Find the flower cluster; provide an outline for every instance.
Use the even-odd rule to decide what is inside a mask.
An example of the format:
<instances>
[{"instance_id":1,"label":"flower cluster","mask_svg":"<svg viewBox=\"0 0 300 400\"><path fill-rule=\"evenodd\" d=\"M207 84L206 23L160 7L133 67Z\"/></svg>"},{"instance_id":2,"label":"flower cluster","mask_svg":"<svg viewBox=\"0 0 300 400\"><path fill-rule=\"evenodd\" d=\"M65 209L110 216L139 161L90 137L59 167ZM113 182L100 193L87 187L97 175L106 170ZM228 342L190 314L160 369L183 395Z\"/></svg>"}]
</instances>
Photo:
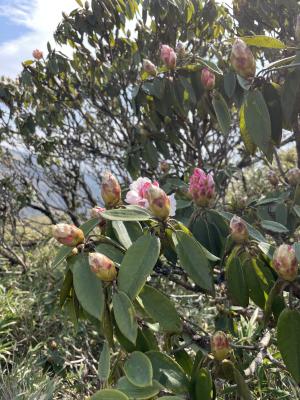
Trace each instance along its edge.
<instances>
[{"instance_id":1,"label":"flower cluster","mask_svg":"<svg viewBox=\"0 0 300 400\"><path fill-rule=\"evenodd\" d=\"M52 233L54 238L60 243L67 246L72 247L74 247L84 242L84 234L82 230L73 225L66 224L64 223L59 223L61 224L54 225L52 229Z\"/></svg>"},{"instance_id":2,"label":"flower cluster","mask_svg":"<svg viewBox=\"0 0 300 400\"><path fill-rule=\"evenodd\" d=\"M117 273L116 267L113 261L103 254L101 253L95 252L93 253L89 253L89 263L91 271L96 274L97 277L106 282L110 282L116 279Z\"/></svg>"},{"instance_id":3,"label":"flower cluster","mask_svg":"<svg viewBox=\"0 0 300 400\"><path fill-rule=\"evenodd\" d=\"M229 342L229 340L225 332L221 331L218 331L212 336L211 341L211 350L213 355L216 360L221 361L228 357L229 353L230 353L231 349Z\"/></svg>"},{"instance_id":4,"label":"flower cluster","mask_svg":"<svg viewBox=\"0 0 300 400\"><path fill-rule=\"evenodd\" d=\"M161 61L165 64L165 66L171 70L173 70L176 68L177 56L175 50L171 47L165 44L163 44L160 48L160 57ZM149 60L144 58L143 63L143 70L149 74L149 75L156 76L157 74L157 69L155 65ZM178 43L178 45L176 49L180 57L184 56L185 50L184 46L182 43Z\"/></svg>"},{"instance_id":5,"label":"flower cluster","mask_svg":"<svg viewBox=\"0 0 300 400\"><path fill-rule=\"evenodd\" d=\"M121 198L121 188L119 183L117 179L114 175L107 171L102 175L101 195L106 207L111 208L111 207L115 207L120 202Z\"/></svg>"},{"instance_id":6,"label":"flower cluster","mask_svg":"<svg viewBox=\"0 0 300 400\"><path fill-rule=\"evenodd\" d=\"M231 56L230 60L233 68L240 76L246 79L251 78L255 76L256 68L256 62L252 52L245 42L241 39L237 38L234 42L232 49Z\"/></svg>"},{"instance_id":7,"label":"flower cluster","mask_svg":"<svg viewBox=\"0 0 300 400\"><path fill-rule=\"evenodd\" d=\"M215 84L215 74L212 72L207 68L203 68L201 72L201 82L203 86L206 90L211 90L214 88Z\"/></svg>"},{"instance_id":8,"label":"flower cluster","mask_svg":"<svg viewBox=\"0 0 300 400\"><path fill-rule=\"evenodd\" d=\"M171 69L175 69L176 65L176 61L177 57L175 52L173 48L167 45L162 45L160 51L160 57L163 62L167 67Z\"/></svg>"},{"instance_id":9,"label":"flower cluster","mask_svg":"<svg viewBox=\"0 0 300 400\"><path fill-rule=\"evenodd\" d=\"M101 213L105 211L107 209L102 207L96 206L91 210L90 214L92 218L99 218L99 227L101 228L105 226L106 225L106 221L101 215Z\"/></svg>"},{"instance_id":10,"label":"flower cluster","mask_svg":"<svg viewBox=\"0 0 300 400\"><path fill-rule=\"evenodd\" d=\"M193 174L190 178L189 187L189 192L192 197L194 202L197 206L204 207L209 206L211 202L215 195L215 184L212 175L206 174L203 170L199 168L195 168Z\"/></svg>"},{"instance_id":11,"label":"flower cluster","mask_svg":"<svg viewBox=\"0 0 300 400\"><path fill-rule=\"evenodd\" d=\"M174 216L176 211L176 202L174 194L167 196L163 190L159 188L159 183L156 181L152 182L149 178L140 177L129 186L129 191L126 196L125 202L132 205L138 205L138 206L150 209L158 218L164 219L169 216Z\"/></svg>"},{"instance_id":12,"label":"flower cluster","mask_svg":"<svg viewBox=\"0 0 300 400\"><path fill-rule=\"evenodd\" d=\"M300 169L298 168L293 168L289 170L286 175L287 177L287 179L290 185L294 186L298 186L296 185L300 184Z\"/></svg>"},{"instance_id":13,"label":"flower cluster","mask_svg":"<svg viewBox=\"0 0 300 400\"><path fill-rule=\"evenodd\" d=\"M298 263L295 252L295 251L292 245L283 244L278 247L274 253L273 258L273 266L277 273L279 277L287 281L291 282L295 280L297 276L298 272Z\"/></svg>"},{"instance_id":14,"label":"flower cluster","mask_svg":"<svg viewBox=\"0 0 300 400\"><path fill-rule=\"evenodd\" d=\"M233 240L237 243L243 243L247 241L249 236L249 234L247 226L245 222L239 217L235 215L234 215L231 220L230 222L231 236Z\"/></svg>"},{"instance_id":15,"label":"flower cluster","mask_svg":"<svg viewBox=\"0 0 300 400\"><path fill-rule=\"evenodd\" d=\"M38 61L42 59L43 57L43 52L38 49L34 49L36 50L33 50L32 54L34 58Z\"/></svg>"}]
</instances>

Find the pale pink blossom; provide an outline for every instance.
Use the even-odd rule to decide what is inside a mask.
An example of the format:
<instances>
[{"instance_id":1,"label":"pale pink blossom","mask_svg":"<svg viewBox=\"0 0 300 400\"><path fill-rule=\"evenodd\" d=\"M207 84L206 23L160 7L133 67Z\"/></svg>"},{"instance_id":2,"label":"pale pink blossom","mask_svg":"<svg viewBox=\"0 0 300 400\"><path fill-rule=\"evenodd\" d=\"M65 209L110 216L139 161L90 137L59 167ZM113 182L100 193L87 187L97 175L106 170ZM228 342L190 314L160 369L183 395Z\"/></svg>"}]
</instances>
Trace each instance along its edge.
<instances>
[{"instance_id":1,"label":"pale pink blossom","mask_svg":"<svg viewBox=\"0 0 300 400\"><path fill-rule=\"evenodd\" d=\"M203 170L199 168L195 168L192 176L190 177L189 192L191 195L195 204L202 207L205 207L209 205L214 197L215 193L215 184L212 175L206 174Z\"/></svg>"},{"instance_id":2,"label":"pale pink blossom","mask_svg":"<svg viewBox=\"0 0 300 400\"><path fill-rule=\"evenodd\" d=\"M149 202L147 198L147 191L152 187L159 187L159 183L156 181L152 182L149 178L141 177L135 181L130 184L129 189L130 189L125 198L125 202L132 205L137 205L144 208L149 208ZM174 216L176 211L176 202L175 195L173 194L168 196L170 201L170 216Z\"/></svg>"},{"instance_id":3,"label":"pale pink blossom","mask_svg":"<svg viewBox=\"0 0 300 400\"><path fill-rule=\"evenodd\" d=\"M160 53L160 57L163 62L168 68L173 69L176 67L176 59L177 57L175 52L173 48L167 45L162 45L161 48Z\"/></svg>"},{"instance_id":4,"label":"pale pink blossom","mask_svg":"<svg viewBox=\"0 0 300 400\"><path fill-rule=\"evenodd\" d=\"M36 50L33 50L32 54L35 59L39 61L40 60L43 58L43 52L38 49L34 49Z\"/></svg>"}]
</instances>

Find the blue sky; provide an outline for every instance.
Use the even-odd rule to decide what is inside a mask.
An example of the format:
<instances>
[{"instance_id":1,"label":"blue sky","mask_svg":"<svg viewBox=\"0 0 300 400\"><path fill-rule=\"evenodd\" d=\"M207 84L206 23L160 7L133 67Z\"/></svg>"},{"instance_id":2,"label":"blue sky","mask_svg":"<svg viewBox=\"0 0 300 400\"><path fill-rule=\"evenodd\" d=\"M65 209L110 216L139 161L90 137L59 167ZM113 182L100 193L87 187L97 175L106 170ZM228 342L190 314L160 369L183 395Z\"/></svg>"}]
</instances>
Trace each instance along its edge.
<instances>
[{"instance_id":1,"label":"blue sky","mask_svg":"<svg viewBox=\"0 0 300 400\"><path fill-rule=\"evenodd\" d=\"M62 11L69 12L79 5L73 0L0 0L0 76L3 75L15 78L21 70L21 62L31 58L32 51L37 48L45 52L47 41L53 42L53 33L61 18Z\"/></svg>"}]
</instances>

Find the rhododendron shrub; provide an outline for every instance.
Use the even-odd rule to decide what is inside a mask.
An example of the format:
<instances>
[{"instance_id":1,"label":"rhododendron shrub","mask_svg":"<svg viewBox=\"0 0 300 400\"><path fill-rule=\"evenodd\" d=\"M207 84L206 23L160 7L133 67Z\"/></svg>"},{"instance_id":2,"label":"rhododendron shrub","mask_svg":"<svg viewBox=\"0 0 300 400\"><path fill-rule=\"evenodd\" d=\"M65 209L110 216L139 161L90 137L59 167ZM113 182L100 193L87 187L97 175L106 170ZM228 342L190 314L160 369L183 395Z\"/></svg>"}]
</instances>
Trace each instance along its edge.
<instances>
[{"instance_id":1,"label":"rhododendron shrub","mask_svg":"<svg viewBox=\"0 0 300 400\"><path fill-rule=\"evenodd\" d=\"M164 0L122 1L92 0L65 17L55 35L57 42L73 46L69 57L48 47L48 55L34 50L33 59L25 62L19 86L1 84L0 97L14 118L11 132L4 117L2 133L7 139L18 129L27 148L36 150L34 160L48 172L53 163L51 178L59 185L65 209L54 213L55 206L41 206L31 200L27 192L34 184L26 184L25 196L6 196L5 210L17 198L45 212L53 224L53 237L61 246L52 264L65 272L60 293L60 304L77 327L85 323L93 325L93 342L99 344L91 362L94 368L85 378L93 377L94 400L172 399L176 400L300 398L300 283L298 266L300 258L299 232L300 222L300 126L299 5L296 0L277 2L266 0L256 2L237 0L229 3L201 0L172 1ZM84 171L91 172L98 189L96 195L89 187ZM283 163L283 146L294 149L298 159L287 157ZM91 219L81 223L89 212ZM97 379L96 357L99 361Z\"/></svg>"},{"instance_id":2,"label":"rhododendron shrub","mask_svg":"<svg viewBox=\"0 0 300 400\"><path fill-rule=\"evenodd\" d=\"M276 234L284 226L276 222L263 221L258 229L242 218L216 207L217 189L212 173L195 167L182 183L187 189L166 193L158 181L140 177L122 190L117 178L109 171L104 174L100 191L107 209L96 205L91 212L93 218L77 228L62 223L53 227L53 236L62 243L62 239L82 233L79 243L69 240L59 251L54 262L55 267L64 261L68 267L61 291L61 306L72 310L73 317L89 319L98 329L103 345L99 363L99 372L103 388L93 395L92 399L136 399L175 396L174 398L213 399L217 390L216 384L222 381L224 386L235 384L235 390L241 398L250 399L255 388L251 381L258 352L268 347L270 340L261 346L247 345L247 339L239 345L234 326L246 310L262 309L261 329L273 329L278 326L278 346L283 358L282 368L290 372L295 380L299 380L297 365L292 364L294 352L283 332L283 324L297 330L299 312L293 309L299 295L298 283L299 279L297 246L283 244L276 248L269 244L265 232ZM214 327L207 331L190 322L185 313L177 309L172 298L158 289L154 283L158 277L184 290L218 300L220 290L228 304L220 303L216 310ZM122 369L121 376L110 375L110 358L112 352L119 347L128 355L115 361ZM183 203L190 216L185 225L181 213ZM292 182L288 190L295 190ZM164 349L167 341L170 350ZM246 355L249 347L252 356Z\"/></svg>"}]
</instances>

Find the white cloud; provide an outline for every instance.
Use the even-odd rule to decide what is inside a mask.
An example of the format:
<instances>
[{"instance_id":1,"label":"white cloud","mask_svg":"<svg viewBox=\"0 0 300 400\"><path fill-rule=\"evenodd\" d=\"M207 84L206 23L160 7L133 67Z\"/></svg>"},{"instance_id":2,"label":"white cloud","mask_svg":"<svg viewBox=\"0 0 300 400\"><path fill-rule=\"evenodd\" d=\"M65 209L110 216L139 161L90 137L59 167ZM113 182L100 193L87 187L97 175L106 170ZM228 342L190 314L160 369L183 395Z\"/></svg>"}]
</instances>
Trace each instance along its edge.
<instances>
[{"instance_id":1,"label":"white cloud","mask_svg":"<svg viewBox=\"0 0 300 400\"><path fill-rule=\"evenodd\" d=\"M0 75L8 76L12 78L16 77L22 68L21 64L24 60L32 58L32 51L36 48L46 52L47 41L53 42L53 34L58 24L62 18L62 12L69 12L78 6L74 0L13 0L10 5L0 6L0 14L13 22L23 26L28 30L24 34L17 38L0 44Z\"/></svg>"}]
</instances>

